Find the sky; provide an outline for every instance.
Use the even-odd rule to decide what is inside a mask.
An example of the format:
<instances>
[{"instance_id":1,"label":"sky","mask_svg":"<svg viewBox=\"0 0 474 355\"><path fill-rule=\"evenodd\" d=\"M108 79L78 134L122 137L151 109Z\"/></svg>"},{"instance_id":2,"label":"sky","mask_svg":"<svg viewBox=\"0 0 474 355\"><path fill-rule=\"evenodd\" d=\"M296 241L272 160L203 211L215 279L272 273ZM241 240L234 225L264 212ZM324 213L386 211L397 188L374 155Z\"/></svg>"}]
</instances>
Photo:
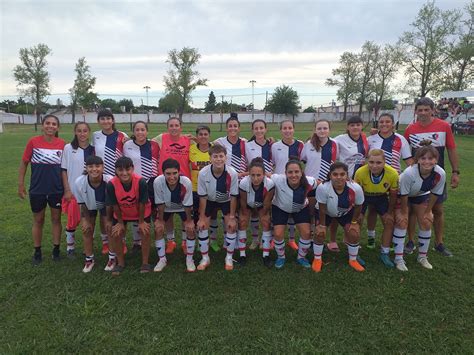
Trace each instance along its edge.
<instances>
[{"instance_id":1,"label":"sky","mask_svg":"<svg viewBox=\"0 0 474 355\"><path fill-rule=\"evenodd\" d=\"M169 68L166 62L168 51L186 46L196 48L202 56L197 68L201 76L208 79L208 85L197 89L193 94L193 106L202 107L212 89L220 101L223 94L224 100L248 104L252 102L251 80L255 80L254 92L255 108L264 107L266 91L270 93L279 85L289 85L299 93L302 106L329 104L335 97L336 88L324 86L326 79L331 77L331 70L337 67L339 56L345 51L358 51L365 41L370 40L382 45L396 42L400 35L409 28L424 0L375 0L285 1L281 0L193 1L98 0L94 1L60 0L0 0L1 31L0 36L0 102L7 98L18 99L18 94L12 71L20 63L18 57L19 49L45 42L52 50L52 55L47 58L51 81L49 103L55 103L59 96L66 104L69 100L67 94L75 79L74 69L79 57L85 57L93 75L98 79L95 88L101 98L132 98L136 104L146 103L145 85L151 87L148 93L149 105L156 105L164 90L163 78ZM463 8L468 0L437 0L436 5L442 9Z\"/></svg>"}]
</instances>

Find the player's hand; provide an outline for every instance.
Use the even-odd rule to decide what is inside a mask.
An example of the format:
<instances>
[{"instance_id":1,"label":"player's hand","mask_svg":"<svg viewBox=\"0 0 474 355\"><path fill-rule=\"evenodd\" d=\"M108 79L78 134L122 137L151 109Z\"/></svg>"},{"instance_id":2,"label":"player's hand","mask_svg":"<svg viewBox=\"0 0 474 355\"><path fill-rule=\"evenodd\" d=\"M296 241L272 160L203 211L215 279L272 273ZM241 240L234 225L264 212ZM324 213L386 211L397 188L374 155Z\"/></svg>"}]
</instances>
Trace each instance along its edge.
<instances>
[{"instance_id":1,"label":"player's hand","mask_svg":"<svg viewBox=\"0 0 474 355\"><path fill-rule=\"evenodd\" d=\"M395 225L398 226L402 227L402 229L406 229L406 227L408 224L408 216L400 213L401 214L396 214L395 219Z\"/></svg>"},{"instance_id":2,"label":"player's hand","mask_svg":"<svg viewBox=\"0 0 474 355\"><path fill-rule=\"evenodd\" d=\"M25 189L24 185L19 185L18 188L18 194L21 199L25 199L27 195L26 189Z\"/></svg>"},{"instance_id":3,"label":"player's hand","mask_svg":"<svg viewBox=\"0 0 474 355\"><path fill-rule=\"evenodd\" d=\"M111 231L112 238L113 237L118 237L125 233L125 226L121 223L117 223L116 225L112 226Z\"/></svg>"},{"instance_id":4,"label":"player's hand","mask_svg":"<svg viewBox=\"0 0 474 355\"><path fill-rule=\"evenodd\" d=\"M92 225L87 219L83 218L81 222L81 227L83 234L87 234L92 232Z\"/></svg>"},{"instance_id":5,"label":"player's hand","mask_svg":"<svg viewBox=\"0 0 474 355\"><path fill-rule=\"evenodd\" d=\"M105 230L107 235L110 236L112 232L112 223L107 220L104 225Z\"/></svg>"},{"instance_id":6,"label":"player's hand","mask_svg":"<svg viewBox=\"0 0 474 355\"><path fill-rule=\"evenodd\" d=\"M423 221L428 222L426 223L432 224L434 220L434 217L432 213L430 212L432 211L426 211L423 215Z\"/></svg>"},{"instance_id":7,"label":"player's hand","mask_svg":"<svg viewBox=\"0 0 474 355\"><path fill-rule=\"evenodd\" d=\"M322 239L324 240L326 238L327 228L326 226L318 225L316 227L316 238L318 239Z\"/></svg>"},{"instance_id":8,"label":"player's hand","mask_svg":"<svg viewBox=\"0 0 474 355\"><path fill-rule=\"evenodd\" d=\"M160 219L156 219L154 223L155 229L155 233L161 235L164 233L165 227L164 221Z\"/></svg>"},{"instance_id":9,"label":"player's hand","mask_svg":"<svg viewBox=\"0 0 474 355\"><path fill-rule=\"evenodd\" d=\"M73 196L72 192L69 190L65 191L64 192L63 198L68 202L70 201Z\"/></svg>"},{"instance_id":10,"label":"player's hand","mask_svg":"<svg viewBox=\"0 0 474 355\"><path fill-rule=\"evenodd\" d=\"M451 188L453 188L453 189L458 187L459 183L459 175L457 174L452 174L451 179Z\"/></svg>"},{"instance_id":11,"label":"player's hand","mask_svg":"<svg viewBox=\"0 0 474 355\"><path fill-rule=\"evenodd\" d=\"M233 217L229 217L228 226L229 229L232 230L236 230L237 226L237 222L235 216Z\"/></svg>"},{"instance_id":12,"label":"player's hand","mask_svg":"<svg viewBox=\"0 0 474 355\"><path fill-rule=\"evenodd\" d=\"M195 229L194 222L192 219L188 219L184 224L185 230L187 234L193 234Z\"/></svg>"},{"instance_id":13,"label":"player's hand","mask_svg":"<svg viewBox=\"0 0 474 355\"><path fill-rule=\"evenodd\" d=\"M349 227L348 228L348 232L352 232L358 235L360 235L360 227L359 223L350 223Z\"/></svg>"},{"instance_id":14,"label":"player's hand","mask_svg":"<svg viewBox=\"0 0 474 355\"><path fill-rule=\"evenodd\" d=\"M200 218L197 223L197 225L198 231L202 231L206 229L206 224L205 220L204 220Z\"/></svg>"},{"instance_id":15,"label":"player's hand","mask_svg":"<svg viewBox=\"0 0 474 355\"><path fill-rule=\"evenodd\" d=\"M150 233L150 224L146 222L142 222L138 224L138 228L141 235L145 235Z\"/></svg>"},{"instance_id":16,"label":"player's hand","mask_svg":"<svg viewBox=\"0 0 474 355\"><path fill-rule=\"evenodd\" d=\"M383 223L386 224L393 224L394 222L394 217L392 213L388 213L388 212L381 216L381 218Z\"/></svg>"}]
</instances>

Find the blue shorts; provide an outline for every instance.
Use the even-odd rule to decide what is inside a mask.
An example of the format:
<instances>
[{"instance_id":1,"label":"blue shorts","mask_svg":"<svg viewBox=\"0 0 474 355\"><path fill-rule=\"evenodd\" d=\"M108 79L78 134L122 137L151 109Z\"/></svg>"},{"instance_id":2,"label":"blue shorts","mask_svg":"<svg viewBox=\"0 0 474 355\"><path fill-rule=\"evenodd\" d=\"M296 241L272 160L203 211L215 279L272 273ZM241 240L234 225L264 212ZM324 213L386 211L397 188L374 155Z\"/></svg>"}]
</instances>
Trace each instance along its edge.
<instances>
[{"instance_id":1,"label":"blue shorts","mask_svg":"<svg viewBox=\"0 0 474 355\"><path fill-rule=\"evenodd\" d=\"M351 224L353 218L353 214L354 210L352 208L348 213L342 216L338 217L331 217L326 214L326 216L325 220L326 226L329 226L332 222L333 218L335 218L339 224L340 225L344 227L349 224ZM319 211L317 208L315 211L315 219L316 225L320 225Z\"/></svg>"},{"instance_id":2,"label":"blue shorts","mask_svg":"<svg viewBox=\"0 0 474 355\"><path fill-rule=\"evenodd\" d=\"M216 215L218 210L220 209L222 213L223 216L228 215L230 212L230 201L225 202L221 203L207 200L206 205L205 212L205 216L208 217L214 216Z\"/></svg>"},{"instance_id":3,"label":"blue shorts","mask_svg":"<svg viewBox=\"0 0 474 355\"><path fill-rule=\"evenodd\" d=\"M288 225L288 220L290 216L293 218L295 224L308 223L308 225L311 221L308 205L300 211L296 213L288 213L282 210L278 207L272 204L272 221L273 225Z\"/></svg>"},{"instance_id":4,"label":"blue shorts","mask_svg":"<svg viewBox=\"0 0 474 355\"><path fill-rule=\"evenodd\" d=\"M124 226L126 226L128 222L133 223L138 223L138 220L123 220ZM149 216L144 218L144 222L149 223L151 222L151 216ZM112 221L112 225L114 225L118 224L118 220L113 217Z\"/></svg>"},{"instance_id":5,"label":"blue shorts","mask_svg":"<svg viewBox=\"0 0 474 355\"><path fill-rule=\"evenodd\" d=\"M45 209L48 204L51 209L61 209L62 207L61 203L63 194L49 194L48 195L42 194L30 194L29 196L31 209L33 213L38 213Z\"/></svg>"},{"instance_id":6,"label":"blue shorts","mask_svg":"<svg viewBox=\"0 0 474 355\"><path fill-rule=\"evenodd\" d=\"M185 222L187 219L186 213L183 211L179 212L164 212L164 213L163 217L165 222L169 220L170 217L174 214L178 214L183 222Z\"/></svg>"},{"instance_id":7,"label":"blue shorts","mask_svg":"<svg viewBox=\"0 0 474 355\"><path fill-rule=\"evenodd\" d=\"M413 197L408 197L408 203L411 204L421 204L428 203L428 202L430 198L430 194L424 194L426 195L422 195Z\"/></svg>"},{"instance_id":8,"label":"blue shorts","mask_svg":"<svg viewBox=\"0 0 474 355\"><path fill-rule=\"evenodd\" d=\"M381 216L388 212L389 204L389 200L387 195L383 195L379 196L365 196L364 201L361 212L364 215L369 205L373 207L374 207L375 211Z\"/></svg>"}]
</instances>

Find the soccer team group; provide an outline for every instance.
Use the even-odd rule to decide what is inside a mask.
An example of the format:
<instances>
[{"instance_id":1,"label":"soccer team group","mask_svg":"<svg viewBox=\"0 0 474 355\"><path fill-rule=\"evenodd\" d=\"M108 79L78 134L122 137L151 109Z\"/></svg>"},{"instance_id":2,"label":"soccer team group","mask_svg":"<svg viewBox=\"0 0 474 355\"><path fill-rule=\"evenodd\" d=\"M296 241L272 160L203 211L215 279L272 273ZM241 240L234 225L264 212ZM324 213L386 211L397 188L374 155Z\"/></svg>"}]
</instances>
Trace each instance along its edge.
<instances>
[{"instance_id":1,"label":"soccer team group","mask_svg":"<svg viewBox=\"0 0 474 355\"><path fill-rule=\"evenodd\" d=\"M342 227L351 269L362 272L366 264L359 255L359 244L364 215L367 220L368 248L375 248L375 228L378 214L383 225L380 260L386 267L407 271L404 255L419 247L417 261L423 268L432 269L427 257L433 227L435 234L434 249L447 257L452 255L443 242L443 203L446 199L446 174L443 168L445 149L452 167L450 187L457 187L460 175L454 138L449 124L434 117L434 104L429 98L422 98L415 105L416 121L407 127L404 136L394 132L394 117L385 113L378 118L378 130L367 137L362 131L363 123L360 117L354 116L347 120L347 133L330 138L330 122L318 119L311 137L305 143L294 138L294 122L287 120L280 122L281 139L266 138L266 121L258 119L252 122L253 137L248 140L240 137L240 123L236 114L231 114L226 123L227 135L211 142L209 126L198 126L195 136L182 134L181 121L174 116L167 121L167 131L149 140L147 123L135 121L131 138L116 129L113 114L107 110L99 111L97 120L101 130L92 133L87 123L81 121L74 126L74 139L68 144L58 137L59 119L53 115L44 116L41 135L31 138L27 143L20 166L18 192L21 198L26 198L25 179L27 168L31 163L31 180L28 194L33 215L34 266L42 262L41 244L46 207L50 206L53 238L53 260L60 260L61 212L67 214L66 236L68 257L75 255L75 229L80 226L83 235L84 273L90 272L95 264L93 242L98 218L103 254L109 254L105 270L117 276L124 271L127 248L125 240L127 224L131 225L133 240L132 252L142 255L141 273L160 272L167 266L167 254L173 253L177 246L174 233L174 214L182 220L182 246L187 271L206 270L210 265L209 249L217 251L221 248L217 240L217 216L220 209L224 228L225 270L233 270L236 263L242 266L246 264L246 249L261 249L264 266L280 269L285 265L285 234L288 228L288 245L297 252L297 264L321 273L324 247L333 252L340 252L336 237L338 225ZM152 229L158 258L156 266L149 264ZM194 260L196 238L201 258L197 266ZM247 248L247 230L250 226L252 241ZM311 246L314 254L312 262L306 258ZM417 225L418 245L413 244ZM401 172L402 158L408 167ZM299 242L295 241L295 230L299 231ZM272 249L276 251L276 258L269 257ZM391 245L394 250L394 259L390 258Z\"/></svg>"}]
</instances>

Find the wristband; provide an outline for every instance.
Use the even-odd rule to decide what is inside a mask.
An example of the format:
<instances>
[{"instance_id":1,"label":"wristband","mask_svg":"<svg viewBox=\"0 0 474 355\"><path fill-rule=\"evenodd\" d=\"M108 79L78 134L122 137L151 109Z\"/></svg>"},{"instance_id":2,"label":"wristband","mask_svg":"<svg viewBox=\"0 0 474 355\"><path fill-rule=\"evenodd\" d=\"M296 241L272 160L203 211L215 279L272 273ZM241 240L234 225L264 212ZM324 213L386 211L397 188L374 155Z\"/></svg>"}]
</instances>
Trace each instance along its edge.
<instances>
[{"instance_id":1,"label":"wristband","mask_svg":"<svg viewBox=\"0 0 474 355\"><path fill-rule=\"evenodd\" d=\"M460 171L458 170L452 170L452 174L455 174L460 175Z\"/></svg>"},{"instance_id":2,"label":"wristband","mask_svg":"<svg viewBox=\"0 0 474 355\"><path fill-rule=\"evenodd\" d=\"M351 221L351 224L358 224L358 222L356 221Z\"/></svg>"}]
</instances>

